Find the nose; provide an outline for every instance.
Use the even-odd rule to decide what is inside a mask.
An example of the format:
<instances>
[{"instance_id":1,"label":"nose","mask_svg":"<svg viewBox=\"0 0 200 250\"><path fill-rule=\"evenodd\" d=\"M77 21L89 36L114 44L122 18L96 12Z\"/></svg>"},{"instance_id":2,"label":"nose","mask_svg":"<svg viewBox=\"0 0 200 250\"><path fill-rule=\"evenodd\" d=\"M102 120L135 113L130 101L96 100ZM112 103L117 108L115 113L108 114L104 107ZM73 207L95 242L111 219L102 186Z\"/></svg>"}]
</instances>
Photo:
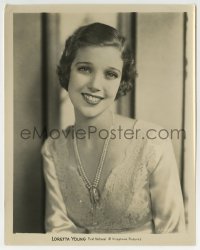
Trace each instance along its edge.
<instances>
[{"instance_id":1,"label":"nose","mask_svg":"<svg viewBox=\"0 0 200 250\"><path fill-rule=\"evenodd\" d=\"M88 86L87 86L90 91L94 93L99 91L101 90L102 82L102 78L100 73L94 73L93 77L92 77L90 82L89 82Z\"/></svg>"},{"instance_id":2,"label":"nose","mask_svg":"<svg viewBox=\"0 0 200 250\"><path fill-rule=\"evenodd\" d=\"M97 88L92 86L88 86L88 89L93 93L100 91L101 90Z\"/></svg>"}]
</instances>

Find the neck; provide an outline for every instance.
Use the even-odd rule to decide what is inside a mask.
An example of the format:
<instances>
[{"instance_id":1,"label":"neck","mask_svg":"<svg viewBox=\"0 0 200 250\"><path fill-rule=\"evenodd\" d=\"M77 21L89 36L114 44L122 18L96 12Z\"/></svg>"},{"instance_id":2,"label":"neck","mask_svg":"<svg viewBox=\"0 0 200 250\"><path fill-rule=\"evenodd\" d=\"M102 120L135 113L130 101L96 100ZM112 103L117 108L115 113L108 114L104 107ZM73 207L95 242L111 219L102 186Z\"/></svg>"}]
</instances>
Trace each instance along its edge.
<instances>
[{"instance_id":1,"label":"neck","mask_svg":"<svg viewBox=\"0 0 200 250\"><path fill-rule=\"evenodd\" d=\"M89 128L94 131L96 129L97 131L103 129L109 130L113 122L113 118L112 111L108 109L109 110L105 110L104 112L97 116L89 118L87 117L82 116L81 114L76 111L75 112L75 123L76 129L82 129L87 133Z\"/></svg>"}]
</instances>

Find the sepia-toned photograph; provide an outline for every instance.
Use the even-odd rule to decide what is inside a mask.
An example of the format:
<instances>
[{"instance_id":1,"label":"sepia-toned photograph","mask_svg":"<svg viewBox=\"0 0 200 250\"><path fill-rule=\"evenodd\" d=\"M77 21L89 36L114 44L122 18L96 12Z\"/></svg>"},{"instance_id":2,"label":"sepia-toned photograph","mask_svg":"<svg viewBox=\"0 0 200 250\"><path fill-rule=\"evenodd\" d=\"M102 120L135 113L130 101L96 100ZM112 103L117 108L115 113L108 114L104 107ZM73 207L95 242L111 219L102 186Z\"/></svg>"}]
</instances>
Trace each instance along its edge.
<instances>
[{"instance_id":1,"label":"sepia-toned photograph","mask_svg":"<svg viewBox=\"0 0 200 250\"><path fill-rule=\"evenodd\" d=\"M195 104L195 5L49 5L21 6L7 5L5 11L5 70L6 142L5 177L5 243L9 245L147 245L195 245L196 214L195 187Z\"/></svg>"}]
</instances>

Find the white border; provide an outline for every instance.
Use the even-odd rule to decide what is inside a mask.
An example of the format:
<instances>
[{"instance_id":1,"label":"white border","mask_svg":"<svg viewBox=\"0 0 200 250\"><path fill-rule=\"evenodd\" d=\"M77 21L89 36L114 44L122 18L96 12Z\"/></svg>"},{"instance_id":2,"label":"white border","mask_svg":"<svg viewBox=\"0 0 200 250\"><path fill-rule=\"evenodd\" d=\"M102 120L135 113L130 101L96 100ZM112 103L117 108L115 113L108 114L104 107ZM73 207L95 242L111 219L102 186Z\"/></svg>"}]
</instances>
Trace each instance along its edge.
<instances>
[{"instance_id":1,"label":"white border","mask_svg":"<svg viewBox=\"0 0 200 250\"><path fill-rule=\"evenodd\" d=\"M4 67L4 57L1 55L4 55L4 45L3 47L4 39L4 6L7 4L56 4L94 4L109 4L107 3L114 4L197 4L197 43L196 41L197 47L196 55L197 57L197 65L196 69L197 75L197 99L200 100L199 81L198 69L199 61L199 51L198 47L199 39L199 16L200 12L199 9L200 5L200 0L190 1L175 1L171 0L165 1L159 0L161 1L139 1L127 0L119 1L103 0L99 1L95 0L85 1L71 0L73 1L65 0L34 0L30 1L26 0L21 1L19 0L7 0L3 1L1 0L0 3L0 52L0 83L0 111L1 117L4 117ZM0 151L1 166L0 179L0 212L1 210L0 219L0 245L1 249L5 249L9 247L9 249L22 248L27 247L28 249L37 247L43 249L49 249L53 246L45 246L41 247L37 246L4 246L4 226L2 222L4 221L4 166L4 152L3 148L4 142L4 118L0 122L1 135L2 141ZM200 245L200 215L199 217L200 203L199 199L200 195L200 172L199 168L200 162L199 158L200 152L199 150L200 136L198 132L199 127L198 126L199 116L200 114L198 108L198 101L197 102L197 151L196 172L197 184L196 188L197 192L196 197L197 205L196 209L197 227L197 246L175 247L169 247L167 246L163 248L170 249L175 249L179 248L190 249L199 249ZM139 247L143 249L155 249L154 245L153 247L134 246L134 248ZM119 248L121 249L122 246L117 247L111 246L109 247L105 247L110 249ZM102 248L99 246L92 247L92 249L97 249ZM78 246L68 246L68 250ZM133 246L126 246L126 248L132 248ZM58 246L64 249L65 246ZM83 249L87 247L81 246Z\"/></svg>"}]
</instances>

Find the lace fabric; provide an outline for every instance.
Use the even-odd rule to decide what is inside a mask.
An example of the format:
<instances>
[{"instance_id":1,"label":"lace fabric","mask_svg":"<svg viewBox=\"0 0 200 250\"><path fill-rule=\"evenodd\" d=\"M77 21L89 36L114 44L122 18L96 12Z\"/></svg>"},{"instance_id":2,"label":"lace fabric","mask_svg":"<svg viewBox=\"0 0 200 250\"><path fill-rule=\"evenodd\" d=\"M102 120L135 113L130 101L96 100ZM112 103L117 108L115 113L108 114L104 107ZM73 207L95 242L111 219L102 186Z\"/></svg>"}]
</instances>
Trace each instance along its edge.
<instances>
[{"instance_id":1,"label":"lace fabric","mask_svg":"<svg viewBox=\"0 0 200 250\"><path fill-rule=\"evenodd\" d=\"M179 231L184 229L184 221L182 200L179 182L177 178L177 171L175 158L166 151L171 144L168 142L157 142L144 139L142 134L141 138L132 141L124 154L123 161L112 170L108 177L101 195L101 199L96 209L95 214L91 211L91 206L87 189L84 184L80 176L67 148L66 139L57 140L55 141L49 140L43 150L43 156L46 151L46 157L51 156L51 166L44 164L44 168L50 167L55 169L55 179L58 186L62 198L59 202L63 203L65 208L62 212L66 214L66 218L75 225L75 227L83 229L87 232L94 233L94 232L105 233L119 232L123 233L128 231L150 233L156 232L158 233ZM173 183L177 190L175 195L169 190L164 190L166 183L160 183L160 168L165 173L170 174L171 178L170 182ZM50 198L47 202L47 206L53 206L51 213L55 213L56 205L54 200ZM165 198L165 202L161 205L159 202L161 196ZM174 205L171 207L162 207L168 202ZM180 204L176 202L178 194ZM50 188L48 181L46 181L47 188ZM160 188L154 188L155 184Z\"/></svg>"}]
</instances>

